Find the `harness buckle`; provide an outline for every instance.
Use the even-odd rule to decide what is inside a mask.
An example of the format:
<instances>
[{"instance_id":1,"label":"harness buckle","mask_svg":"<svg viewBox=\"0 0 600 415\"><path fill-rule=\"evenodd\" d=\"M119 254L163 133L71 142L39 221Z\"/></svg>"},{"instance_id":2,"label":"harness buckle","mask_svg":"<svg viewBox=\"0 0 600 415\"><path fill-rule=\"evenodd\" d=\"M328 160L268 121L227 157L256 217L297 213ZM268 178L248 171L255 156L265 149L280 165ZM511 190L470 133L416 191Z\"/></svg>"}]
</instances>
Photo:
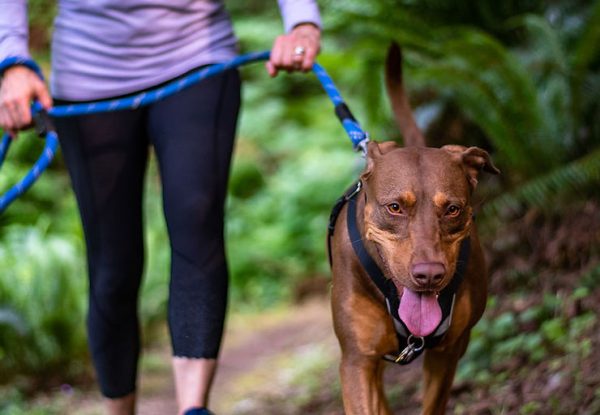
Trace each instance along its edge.
<instances>
[{"instance_id":1,"label":"harness buckle","mask_svg":"<svg viewBox=\"0 0 600 415\"><path fill-rule=\"evenodd\" d=\"M362 182L360 179L357 183L355 188L349 193L344 196L345 200L347 201L351 199L357 194L361 191L362 187Z\"/></svg>"}]
</instances>

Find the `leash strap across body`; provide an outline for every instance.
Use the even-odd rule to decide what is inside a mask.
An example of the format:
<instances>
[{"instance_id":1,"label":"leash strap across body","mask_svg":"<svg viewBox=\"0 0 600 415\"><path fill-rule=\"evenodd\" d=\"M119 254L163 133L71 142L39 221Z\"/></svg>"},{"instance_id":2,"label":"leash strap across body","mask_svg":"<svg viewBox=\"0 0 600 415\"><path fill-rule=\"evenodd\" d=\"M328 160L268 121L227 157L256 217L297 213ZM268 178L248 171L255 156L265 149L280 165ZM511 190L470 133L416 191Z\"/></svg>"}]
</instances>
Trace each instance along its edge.
<instances>
[{"instance_id":1,"label":"leash strap across body","mask_svg":"<svg viewBox=\"0 0 600 415\"><path fill-rule=\"evenodd\" d=\"M399 344L399 353L395 355L385 355L383 359L402 365L408 364L418 357L425 349L434 347L440 342L450 326L456 294L463 280L470 252L470 238L464 239L461 245L455 273L449 284L441 291L438 297L438 302L442 311L442 320L434 332L428 336L424 337L413 336L398 315L399 299L398 291L392 280L387 278L365 248L357 223L356 212L356 196L361 192L362 184L359 180L356 185L351 187L349 191L337 201L330 216L329 231L329 256L331 264L331 237L334 231L335 223L343 206L347 203L347 227L352 247L362 266L384 297L387 309L393 322Z\"/></svg>"},{"instance_id":2,"label":"leash strap across body","mask_svg":"<svg viewBox=\"0 0 600 415\"><path fill-rule=\"evenodd\" d=\"M185 76L156 89L146 91L124 98L87 103L56 106L50 109L47 114L38 102L32 103L32 113L42 135L46 140L46 144L39 158L24 178L14 185L5 193L0 196L0 214L17 198L25 192L37 179L48 166L55 155L59 145L58 137L48 115L52 117L63 117L106 112L143 107L175 94L188 87L196 84L205 79L231 69L255 62L269 59L271 51L262 51L244 54L225 62L204 67ZM313 66L313 71L323 88L334 105L335 113L350 139L354 148L366 152L366 144L368 140L368 134L364 132L344 101L333 81L324 68L316 62ZM30 68L43 80L43 74L38 65L31 59L13 56L0 61L0 77L6 69L16 65L20 65ZM7 132L0 141L0 167L4 160L12 140Z\"/></svg>"}]
</instances>

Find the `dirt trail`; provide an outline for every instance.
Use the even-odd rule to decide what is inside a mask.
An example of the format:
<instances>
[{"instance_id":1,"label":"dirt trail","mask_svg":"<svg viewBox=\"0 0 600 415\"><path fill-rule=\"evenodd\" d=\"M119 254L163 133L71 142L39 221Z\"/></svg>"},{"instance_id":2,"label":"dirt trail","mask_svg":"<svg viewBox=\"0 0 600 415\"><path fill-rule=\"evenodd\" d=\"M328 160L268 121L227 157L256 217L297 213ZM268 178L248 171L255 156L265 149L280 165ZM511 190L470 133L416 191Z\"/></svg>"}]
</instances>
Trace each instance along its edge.
<instances>
[{"instance_id":1,"label":"dirt trail","mask_svg":"<svg viewBox=\"0 0 600 415\"><path fill-rule=\"evenodd\" d=\"M333 333L329 305L324 300L311 302L285 312L272 314L258 319L240 320L233 325L226 335L220 368L215 381L212 406L218 414L227 414L252 412L253 402L252 396L277 393L276 388L281 387L280 372L294 365L300 355L311 348L329 355L337 353L336 341Z\"/></svg>"},{"instance_id":2,"label":"dirt trail","mask_svg":"<svg viewBox=\"0 0 600 415\"><path fill-rule=\"evenodd\" d=\"M277 393L276 389L281 386L281 369L285 370L296 363L297 356L311 349L336 359L337 345L332 329L329 303L321 298L290 309L274 310L251 316L236 315L229 321L225 335L219 370L215 379L211 401L211 408L218 414L241 414L252 413L257 404L256 398L266 394ZM140 387L140 399L137 413L141 415L155 415L176 414L176 409L170 364L170 349L166 346L159 349L146 351L141 364ZM100 396L82 396L70 405L73 414L90 415L103 414Z\"/></svg>"}]
</instances>

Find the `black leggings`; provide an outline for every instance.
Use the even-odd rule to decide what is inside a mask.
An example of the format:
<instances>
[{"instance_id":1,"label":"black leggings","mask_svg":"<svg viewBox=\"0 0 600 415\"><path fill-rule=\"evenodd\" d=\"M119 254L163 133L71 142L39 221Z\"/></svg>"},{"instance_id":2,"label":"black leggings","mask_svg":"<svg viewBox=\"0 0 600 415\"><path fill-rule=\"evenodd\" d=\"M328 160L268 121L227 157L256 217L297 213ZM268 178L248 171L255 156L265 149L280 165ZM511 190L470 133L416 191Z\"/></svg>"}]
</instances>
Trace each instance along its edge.
<instances>
[{"instance_id":1,"label":"black leggings","mask_svg":"<svg viewBox=\"0 0 600 415\"><path fill-rule=\"evenodd\" d=\"M149 146L153 146L158 160L163 192L163 205L170 241L172 259L168 318L174 356L198 358L216 358L219 352L227 301L228 274L224 249L223 224L224 204L240 99L240 81L237 71L233 70L208 79L175 95L144 108L101 114L55 119L62 148L79 206L86 240L89 277L88 339L102 394L111 398L121 397L135 390L137 365L140 348L138 316L138 295L144 260L142 210L143 185ZM55 100L56 105L67 103Z\"/></svg>"}]
</instances>

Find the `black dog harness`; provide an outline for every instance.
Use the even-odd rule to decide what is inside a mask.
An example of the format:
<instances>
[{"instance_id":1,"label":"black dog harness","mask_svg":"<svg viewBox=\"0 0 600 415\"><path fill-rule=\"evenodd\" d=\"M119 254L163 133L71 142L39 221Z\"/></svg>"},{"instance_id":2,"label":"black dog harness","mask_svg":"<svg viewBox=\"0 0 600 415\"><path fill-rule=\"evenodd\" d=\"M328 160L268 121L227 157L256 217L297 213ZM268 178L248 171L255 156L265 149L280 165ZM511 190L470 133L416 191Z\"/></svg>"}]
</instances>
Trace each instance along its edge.
<instances>
[{"instance_id":1,"label":"black dog harness","mask_svg":"<svg viewBox=\"0 0 600 415\"><path fill-rule=\"evenodd\" d=\"M330 215L329 226L328 248L330 264L332 264L331 241L339 214L344 205L348 203L347 216L347 226L350 238L354 251L359 259L361 264L373 282L385 297L387 309L392 319L395 329L399 344L399 351L398 355L390 354L383 356L385 360L404 365L413 361L427 348L435 347L441 340L450 327L453 309L457 291L464 277L470 251L470 238L464 239L461 245L455 273L451 281L440 293L437 299L442 311L442 318L440 323L433 333L425 337L413 336L398 315L399 298L397 289L391 279L385 277L381 270L366 250L357 226L356 215L356 195L360 193L363 184L359 180L356 185L352 186L335 204Z\"/></svg>"}]
</instances>

